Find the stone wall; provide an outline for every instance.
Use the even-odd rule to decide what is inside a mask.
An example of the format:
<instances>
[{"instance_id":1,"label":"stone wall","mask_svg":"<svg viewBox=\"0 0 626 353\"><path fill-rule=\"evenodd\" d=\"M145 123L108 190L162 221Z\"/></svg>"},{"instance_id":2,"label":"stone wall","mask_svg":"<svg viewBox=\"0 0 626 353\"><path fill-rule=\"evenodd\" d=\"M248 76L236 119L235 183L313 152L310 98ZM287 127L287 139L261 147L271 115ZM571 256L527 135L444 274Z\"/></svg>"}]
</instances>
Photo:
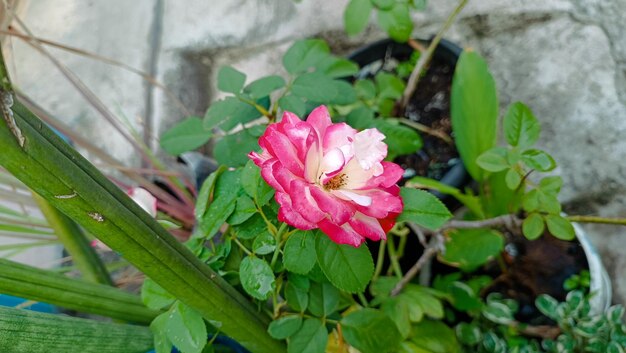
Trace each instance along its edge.
<instances>
[{"instance_id":1,"label":"stone wall","mask_svg":"<svg viewBox=\"0 0 626 353\"><path fill-rule=\"evenodd\" d=\"M626 0L473 0L446 36L462 45L472 47L485 56L494 74L499 90L502 110L511 102L522 100L530 106L544 126L540 146L551 152L559 164L557 172L566 178L562 197L569 212L626 217L626 94L626 29L623 20L626 10ZM20 15L35 35L118 60L152 75L165 84L184 104L191 113L201 115L216 97L215 74L221 64L230 64L247 73L251 79L270 73L281 73L280 57L294 39L318 35L327 39L339 54L384 36L373 27L357 38L347 38L342 31L342 12L347 0L277 0L183 1L148 0L134 1L22 0ZM127 143L96 113L47 59L20 41L13 39L7 47L13 54L11 69L20 88L47 109L126 163L138 164L136 155ZM96 60L80 57L61 50L49 50L71 69L126 123L145 135L153 147L156 141L151 138L186 115L163 91L146 84L139 76ZM626 230L618 227L585 226L601 251L615 281L614 288L618 301L626 304L626 280L619 270L626 265ZM457 1L431 0L426 11L415 16L415 36L428 37L436 31Z\"/></svg>"}]
</instances>

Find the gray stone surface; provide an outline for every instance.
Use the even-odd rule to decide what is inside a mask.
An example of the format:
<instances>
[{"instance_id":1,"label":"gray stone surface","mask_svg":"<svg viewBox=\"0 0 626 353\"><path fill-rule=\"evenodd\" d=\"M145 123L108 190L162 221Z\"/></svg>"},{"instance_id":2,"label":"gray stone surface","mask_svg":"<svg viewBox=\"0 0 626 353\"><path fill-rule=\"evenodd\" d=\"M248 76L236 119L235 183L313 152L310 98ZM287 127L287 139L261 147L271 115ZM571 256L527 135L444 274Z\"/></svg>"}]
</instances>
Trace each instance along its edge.
<instances>
[{"instance_id":1,"label":"gray stone surface","mask_svg":"<svg viewBox=\"0 0 626 353\"><path fill-rule=\"evenodd\" d=\"M626 29L623 18L626 13L626 0L484 0L470 2L446 36L482 53L489 63L499 88L502 111L509 103L519 100L526 102L542 122L543 134L540 145L552 153L560 167L554 172L563 176L566 182L562 195L568 212L626 217L626 141ZM348 0L304 0L170 1L161 0L90 2L71 0L52 2L20 0L28 4L21 13L34 32L44 37L115 58L154 75L168 86L193 114L202 115L211 101L219 97L214 86L216 72L220 65L230 64L247 73L250 80L269 73L281 73L280 57L293 40L314 35L329 39L333 48L342 53L383 35L372 28L356 38L347 38L342 31L341 13ZM116 112L127 116L137 129L145 133L161 131L186 116L162 90L150 89L135 76L98 62L55 51L56 55L82 78ZM46 60L14 42L15 62L12 66L21 87L49 110L66 117L81 133L94 139L128 163L138 162L135 155L75 92ZM602 254L615 282L616 301L626 304L626 277L619 272L626 262L626 230L618 227L585 225ZM457 0L430 1L425 12L414 15L416 36L427 37L435 33ZM154 148L157 141L148 138Z\"/></svg>"}]
</instances>

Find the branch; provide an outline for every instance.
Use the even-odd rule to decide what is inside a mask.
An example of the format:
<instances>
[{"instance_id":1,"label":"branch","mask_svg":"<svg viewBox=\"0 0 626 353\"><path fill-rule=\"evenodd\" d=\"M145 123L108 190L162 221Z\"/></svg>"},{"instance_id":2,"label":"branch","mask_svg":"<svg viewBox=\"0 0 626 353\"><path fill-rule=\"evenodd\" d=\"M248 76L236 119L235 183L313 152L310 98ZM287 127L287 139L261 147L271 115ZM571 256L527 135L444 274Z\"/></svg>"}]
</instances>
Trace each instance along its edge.
<instances>
[{"instance_id":1,"label":"branch","mask_svg":"<svg viewBox=\"0 0 626 353\"><path fill-rule=\"evenodd\" d=\"M443 244L443 238L440 234L436 234L431 241L415 264L412 266L396 285L393 289L390 294L391 296L395 296L399 294L406 285L418 274L421 269L441 248Z\"/></svg>"},{"instance_id":2,"label":"branch","mask_svg":"<svg viewBox=\"0 0 626 353\"><path fill-rule=\"evenodd\" d=\"M429 63L435 50L442 38L444 34L450 27L456 17L464 7L468 0L461 0L454 10L448 17L443 26L432 40L427 49L421 56L410 76L406 87L400 104L401 110L403 110L406 106L410 98L413 94L418 84L421 73Z\"/></svg>"},{"instance_id":3,"label":"branch","mask_svg":"<svg viewBox=\"0 0 626 353\"><path fill-rule=\"evenodd\" d=\"M615 225L626 225L626 218L607 218L596 216L587 216L575 215L573 216L569 216L565 217L572 222L587 223L614 224Z\"/></svg>"},{"instance_id":4,"label":"branch","mask_svg":"<svg viewBox=\"0 0 626 353\"><path fill-rule=\"evenodd\" d=\"M514 229L520 227L522 221L515 215L508 214L488 219L474 221L452 220L443 226L441 230L454 229L462 228L463 229L477 229L482 228L503 226L509 229Z\"/></svg>"}]
</instances>

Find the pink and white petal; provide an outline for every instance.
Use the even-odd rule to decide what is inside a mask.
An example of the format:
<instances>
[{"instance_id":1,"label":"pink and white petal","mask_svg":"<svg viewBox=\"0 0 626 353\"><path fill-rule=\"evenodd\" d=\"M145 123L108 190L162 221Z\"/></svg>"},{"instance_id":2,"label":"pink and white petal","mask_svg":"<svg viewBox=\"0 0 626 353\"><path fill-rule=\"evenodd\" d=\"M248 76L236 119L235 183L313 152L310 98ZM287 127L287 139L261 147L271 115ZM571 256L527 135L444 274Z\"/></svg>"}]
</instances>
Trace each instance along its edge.
<instances>
[{"instance_id":1,"label":"pink and white petal","mask_svg":"<svg viewBox=\"0 0 626 353\"><path fill-rule=\"evenodd\" d=\"M289 140L297 150L297 156L300 161L304 161L306 157L306 154L312 142L317 140L317 136L316 133L310 124L299 120L294 124L286 125L282 131L280 132L287 136Z\"/></svg>"},{"instance_id":2,"label":"pink and white petal","mask_svg":"<svg viewBox=\"0 0 626 353\"><path fill-rule=\"evenodd\" d=\"M277 160L275 164L274 162L271 167L271 172L273 177L280 187L286 192L290 192L291 182L295 179L300 179L292 173L286 168Z\"/></svg>"},{"instance_id":3,"label":"pink and white petal","mask_svg":"<svg viewBox=\"0 0 626 353\"><path fill-rule=\"evenodd\" d=\"M291 181L291 192L290 192L293 209L298 213L306 220L313 223L317 223L326 217L326 213L321 210L312 194L312 189L317 189L317 186L312 186L300 179L296 179Z\"/></svg>"},{"instance_id":4,"label":"pink and white petal","mask_svg":"<svg viewBox=\"0 0 626 353\"><path fill-rule=\"evenodd\" d=\"M369 170L378 165L387 155L387 145L383 141L386 137L376 129L365 129L354 136L354 141L353 145L355 157L363 169ZM378 175L375 172L374 175Z\"/></svg>"},{"instance_id":5,"label":"pink and white petal","mask_svg":"<svg viewBox=\"0 0 626 353\"><path fill-rule=\"evenodd\" d=\"M359 212L357 212L353 218L349 222L350 226L358 233L363 236L373 241L386 240L386 233L381 225L378 220L372 217L367 216Z\"/></svg>"},{"instance_id":6,"label":"pink and white petal","mask_svg":"<svg viewBox=\"0 0 626 353\"><path fill-rule=\"evenodd\" d=\"M291 112L287 111L283 113L281 120L278 124L282 124L283 129L285 125L294 125L302 121L297 115Z\"/></svg>"},{"instance_id":7,"label":"pink and white petal","mask_svg":"<svg viewBox=\"0 0 626 353\"><path fill-rule=\"evenodd\" d=\"M323 148L324 152L337 148L341 148L342 152L346 153L345 158L347 160L351 158L354 152L352 146L354 137L357 133L356 130L345 123L336 123L338 124L333 124L326 129L326 132L323 137Z\"/></svg>"},{"instance_id":8,"label":"pink and white petal","mask_svg":"<svg viewBox=\"0 0 626 353\"><path fill-rule=\"evenodd\" d=\"M153 217L156 217L157 213L157 200L151 193L144 189L140 187L135 187L130 189L127 193L131 198L134 201L143 209L149 214Z\"/></svg>"},{"instance_id":9,"label":"pink and white petal","mask_svg":"<svg viewBox=\"0 0 626 353\"><path fill-rule=\"evenodd\" d=\"M367 187L370 183L370 181L373 177L373 170L364 170L355 158L353 158L343 167L342 173L347 176L346 183L344 186L344 189L349 189L353 190L362 189L368 189L371 187Z\"/></svg>"},{"instance_id":10,"label":"pink and white petal","mask_svg":"<svg viewBox=\"0 0 626 353\"><path fill-rule=\"evenodd\" d=\"M387 217L391 213L401 213L403 206L402 199L398 196L382 190L371 190L364 194L372 198L372 203L369 207L361 206L357 206L357 210L368 216L370 216L378 219Z\"/></svg>"},{"instance_id":11,"label":"pink and white petal","mask_svg":"<svg viewBox=\"0 0 626 353\"><path fill-rule=\"evenodd\" d=\"M321 148L319 144L316 140L310 147L306 154L305 165L305 171L304 176L307 181L311 183L314 183L318 182L319 173L322 156Z\"/></svg>"},{"instance_id":12,"label":"pink and white petal","mask_svg":"<svg viewBox=\"0 0 626 353\"><path fill-rule=\"evenodd\" d=\"M275 189L279 192L289 192L289 189L284 187L276 178L274 174L274 169L276 164L282 167L277 159L272 159L267 161L260 166L261 170L261 175L266 182Z\"/></svg>"},{"instance_id":13,"label":"pink and white petal","mask_svg":"<svg viewBox=\"0 0 626 353\"><path fill-rule=\"evenodd\" d=\"M404 170L398 165L395 163L385 161L381 163L383 168L383 173L378 176L373 177L360 187L356 187L353 189L368 189L382 187L386 188L397 184L397 183L402 177Z\"/></svg>"},{"instance_id":14,"label":"pink and white petal","mask_svg":"<svg viewBox=\"0 0 626 353\"><path fill-rule=\"evenodd\" d=\"M284 222L292 226L302 230L308 230L317 228L316 224L310 222L306 220L297 212L293 208L291 199L289 195L285 193L280 192L276 192L275 197L276 200L280 206L278 214L278 219L282 222Z\"/></svg>"},{"instance_id":15,"label":"pink and white petal","mask_svg":"<svg viewBox=\"0 0 626 353\"><path fill-rule=\"evenodd\" d=\"M341 172L345 164L345 160L343 152L339 148L335 148L326 152L322 158L318 174L323 176L321 182L325 183L331 178Z\"/></svg>"},{"instance_id":16,"label":"pink and white petal","mask_svg":"<svg viewBox=\"0 0 626 353\"><path fill-rule=\"evenodd\" d=\"M267 150L263 149L260 154L256 152L253 151L248 154L248 158L250 158L257 166L261 167L261 165L267 161L273 158L275 158L270 154L269 154Z\"/></svg>"},{"instance_id":17,"label":"pink and white petal","mask_svg":"<svg viewBox=\"0 0 626 353\"><path fill-rule=\"evenodd\" d=\"M351 201L361 206L365 206L366 207L370 206L372 202L372 198L368 196L359 193L344 189L337 189L339 190L334 190L330 193L342 199L347 201Z\"/></svg>"},{"instance_id":18,"label":"pink and white petal","mask_svg":"<svg viewBox=\"0 0 626 353\"><path fill-rule=\"evenodd\" d=\"M334 242L338 244L345 244L350 245L354 247L358 247L366 240L353 229L349 224L342 225L344 226L339 226L326 219L319 223L318 224L319 228Z\"/></svg>"},{"instance_id":19,"label":"pink and white petal","mask_svg":"<svg viewBox=\"0 0 626 353\"><path fill-rule=\"evenodd\" d=\"M327 107L322 105L316 108L311 112L307 118L306 122L312 125L312 127L317 131L319 138L323 137L325 133L327 128L332 124L330 116Z\"/></svg>"},{"instance_id":20,"label":"pink and white petal","mask_svg":"<svg viewBox=\"0 0 626 353\"><path fill-rule=\"evenodd\" d=\"M319 208L328 215L333 222L339 225L346 223L355 213L356 209L346 201L339 199L317 187L311 187L310 190L312 196Z\"/></svg>"},{"instance_id":21,"label":"pink and white petal","mask_svg":"<svg viewBox=\"0 0 626 353\"><path fill-rule=\"evenodd\" d=\"M304 172L304 167L303 162L298 157L296 149L292 142L288 138L287 136L277 131L271 131L264 135L269 144L268 151L273 155L287 168L293 173L298 176L303 176Z\"/></svg>"}]
</instances>

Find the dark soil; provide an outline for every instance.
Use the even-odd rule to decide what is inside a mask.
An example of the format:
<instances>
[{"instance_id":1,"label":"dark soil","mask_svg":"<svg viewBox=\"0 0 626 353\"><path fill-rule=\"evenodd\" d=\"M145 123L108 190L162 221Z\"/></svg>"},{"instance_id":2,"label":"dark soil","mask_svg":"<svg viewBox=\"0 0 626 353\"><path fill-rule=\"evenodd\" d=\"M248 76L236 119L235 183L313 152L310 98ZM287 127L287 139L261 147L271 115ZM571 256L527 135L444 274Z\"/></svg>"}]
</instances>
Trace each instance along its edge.
<instances>
[{"instance_id":1,"label":"dark soil","mask_svg":"<svg viewBox=\"0 0 626 353\"><path fill-rule=\"evenodd\" d=\"M420 80L414 95L406 107L405 116L411 120L451 136L452 132L450 113L450 95L452 79L454 70L453 66L440 61L434 61ZM397 157L395 162L401 165L405 170L414 171L418 175L440 180L453 166L460 162L459 156L455 146L447 143L440 138L420 131L423 142L423 148L415 154Z\"/></svg>"}]
</instances>

